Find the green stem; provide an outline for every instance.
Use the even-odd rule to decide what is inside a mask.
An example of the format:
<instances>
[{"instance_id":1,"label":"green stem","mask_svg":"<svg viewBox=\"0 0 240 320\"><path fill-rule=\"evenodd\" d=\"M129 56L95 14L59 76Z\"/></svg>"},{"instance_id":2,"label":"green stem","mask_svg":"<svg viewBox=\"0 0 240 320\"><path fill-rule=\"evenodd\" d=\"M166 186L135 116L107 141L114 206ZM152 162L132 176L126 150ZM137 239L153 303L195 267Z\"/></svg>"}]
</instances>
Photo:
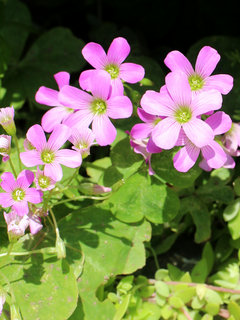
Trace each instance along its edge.
<instances>
[{"instance_id":1,"label":"green stem","mask_svg":"<svg viewBox=\"0 0 240 320\"><path fill-rule=\"evenodd\" d=\"M101 200L105 200L105 199L109 198L109 195L104 197L86 196L80 195L82 196L74 197L76 198L62 200L58 202L57 203L52 205L51 208L52 208L57 205L65 203L72 201L75 201L83 199Z\"/></svg>"},{"instance_id":2,"label":"green stem","mask_svg":"<svg viewBox=\"0 0 240 320\"><path fill-rule=\"evenodd\" d=\"M9 256L11 253L14 243L12 242L11 242L8 248L8 250L6 256Z\"/></svg>"},{"instance_id":3,"label":"green stem","mask_svg":"<svg viewBox=\"0 0 240 320\"><path fill-rule=\"evenodd\" d=\"M12 170L15 177L16 179L17 177L17 173L16 172L13 164L10 157L9 156L9 160L8 160Z\"/></svg>"},{"instance_id":4,"label":"green stem","mask_svg":"<svg viewBox=\"0 0 240 320\"><path fill-rule=\"evenodd\" d=\"M77 167L72 176L71 176L63 181L61 182L63 183L67 182L68 186L70 184L75 177L76 176L78 175L79 171L79 167Z\"/></svg>"},{"instance_id":5,"label":"green stem","mask_svg":"<svg viewBox=\"0 0 240 320\"><path fill-rule=\"evenodd\" d=\"M56 251L55 247L47 247L49 248L44 248L30 251L18 252L12 252L8 253L8 252L0 254L0 257L13 256L23 256L39 253L44 253L55 254L56 252Z\"/></svg>"},{"instance_id":6,"label":"green stem","mask_svg":"<svg viewBox=\"0 0 240 320\"><path fill-rule=\"evenodd\" d=\"M20 152L17 136L15 135L13 135L14 142L16 146L17 150L18 157L19 163L19 168L21 172L22 170L22 163L20 157Z\"/></svg>"},{"instance_id":7,"label":"green stem","mask_svg":"<svg viewBox=\"0 0 240 320\"><path fill-rule=\"evenodd\" d=\"M50 208L49 210L52 218L55 230L56 235L56 239L60 237L59 231L56 219L52 209Z\"/></svg>"},{"instance_id":8,"label":"green stem","mask_svg":"<svg viewBox=\"0 0 240 320\"><path fill-rule=\"evenodd\" d=\"M155 252L155 251L149 243L147 247L149 250L150 250L153 256L154 260L157 270L161 268L160 267L158 261L157 256Z\"/></svg>"}]
</instances>

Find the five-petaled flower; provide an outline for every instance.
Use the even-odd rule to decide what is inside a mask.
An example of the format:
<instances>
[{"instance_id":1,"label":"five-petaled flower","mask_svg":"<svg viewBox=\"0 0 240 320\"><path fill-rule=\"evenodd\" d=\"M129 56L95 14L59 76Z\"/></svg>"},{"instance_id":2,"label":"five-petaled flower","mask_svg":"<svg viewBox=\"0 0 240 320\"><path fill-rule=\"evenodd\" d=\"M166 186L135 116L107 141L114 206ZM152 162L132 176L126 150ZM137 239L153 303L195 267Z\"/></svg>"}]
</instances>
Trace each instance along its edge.
<instances>
[{"instance_id":1,"label":"five-petaled flower","mask_svg":"<svg viewBox=\"0 0 240 320\"><path fill-rule=\"evenodd\" d=\"M65 149L58 150L63 146L63 144L67 141L71 134L71 129L63 124L58 124L54 129L47 142L43 128L37 124L30 127L26 135L28 140L35 148L35 149L19 153L21 160L25 166L29 167L43 165L44 167L43 171L45 176L49 177L55 181L61 181L63 173L62 172L61 164L72 168L76 168L80 166L82 162L81 154L73 150Z\"/></svg>"},{"instance_id":2,"label":"five-petaled flower","mask_svg":"<svg viewBox=\"0 0 240 320\"><path fill-rule=\"evenodd\" d=\"M2 181L1 182L1 188L6 192L0 193L0 203L3 208L13 207L11 208L20 216L24 216L22 215L28 214L29 210L28 203L38 203L42 202L43 192L34 188L30 187L34 179L34 175L32 171L28 170L23 170L18 176L16 180L11 172L4 172L1 177Z\"/></svg>"},{"instance_id":3,"label":"five-petaled flower","mask_svg":"<svg viewBox=\"0 0 240 320\"><path fill-rule=\"evenodd\" d=\"M133 63L122 63L126 59L130 52L130 46L125 38L119 37L113 40L106 54L102 46L96 43L92 42L88 43L82 50L83 57L97 70L103 70L111 75L112 95L123 95L124 90L122 80L129 83L134 83L138 82L142 80L145 72L143 67L141 65ZM88 90L89 86L89 80L94 76L95 70L87 70L81 73L79 80L81 88L84 90Z\"/></svg>"},{"instance_id":4,"label":"five-petaled flower","mask_svg":"<svg viewBox=\"0 0 240 320\"><path fill-rule=\"evenodd\" d=\"M194 70L191 64L187 58L180 52L176 50L169 52L164 61L164 62L168 67L171 71L175 71L179 70L183 72L187 75L188 79L192 92L197 93L203 91L207 91L211 89L217 90L223 94L228 94L233 86L233 77L227 74L223 74L211 75L215 69L220 59L220 56L217 51L213 48L209 46L204 46L200 51L197 58Z\"/></svg>"},{"instance_id":5,"label":"five-petaled flower","mask_svg":"<svg viewBox=\"0 0 240 320\"><path fill-rule=\"evenodd\" d=\"M98 144L102 146L111 144L114 140L117 133L116 129L108 118L118 119L130 117L133 109L131 101L128 97L123 95L115 96L111 96L111 78L109 74L102 70L97 70L94 75L89 80L89 90L92 94L92 95L84 91L72 86L65 86L60 90L59 99L61 103L69 107L74 106L80 108L66 120L65 124L72 128L75 126L79 128L88 127L92 122L92 130Z\"/></svg>"}]
</instances>

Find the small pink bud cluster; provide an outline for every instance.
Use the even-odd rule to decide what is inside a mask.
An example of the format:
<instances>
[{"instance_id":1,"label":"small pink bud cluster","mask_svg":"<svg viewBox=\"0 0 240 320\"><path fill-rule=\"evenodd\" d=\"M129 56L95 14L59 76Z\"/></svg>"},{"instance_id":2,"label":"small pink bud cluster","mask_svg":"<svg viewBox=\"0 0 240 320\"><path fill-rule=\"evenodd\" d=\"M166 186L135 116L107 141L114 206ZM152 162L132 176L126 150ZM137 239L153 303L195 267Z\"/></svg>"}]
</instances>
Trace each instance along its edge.
<instances>
[{"instance_id":1,"label":"small pink bud cluster","mask_svg":"<svg viewBox=\"0 0 240 320\"><path fill-rule=\"evenodd\" d=\"M231 130L232 122L231 118L223 111L218 111L222 106L222 95L229 93L233 86L233 78L229 75L223 74L211 75L220 59L220 56L216 50L208 46L204 46L199 52L194 70L190 62L183 54L178 51L173 51L169 53L164 61L166 65L170 70L165 79L165 85L161 87L159 92L149 90L143 95L140 103L142 108L138 108L138 116L144 122L134 125L130 133L131 143L135 151L142 153L147 162L150 164L151 154L171 149L176 146L181 147L174 157L173 160L174 167L181 172L187 172L196 162L200 153L202 158L199 164L204 170L216 169L224 166L233 167L235 162L231 157L231 155L237 156L236 142L239 146L236 133L239 128L238 126ZM153 173L150 165L149 173Z\"/></svg>"}]
</instances>

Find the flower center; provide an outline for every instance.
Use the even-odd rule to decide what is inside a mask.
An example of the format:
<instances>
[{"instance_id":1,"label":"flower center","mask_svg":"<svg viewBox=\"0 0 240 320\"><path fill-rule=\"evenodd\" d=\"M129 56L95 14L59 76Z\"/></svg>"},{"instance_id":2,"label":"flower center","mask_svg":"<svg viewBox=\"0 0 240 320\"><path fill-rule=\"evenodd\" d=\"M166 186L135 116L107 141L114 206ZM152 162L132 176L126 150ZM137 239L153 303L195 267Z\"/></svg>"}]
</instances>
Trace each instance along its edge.
<instances>
[{"instance_id":1,"label":"flower center","mask_svg":"<svg viewBox=\"0 0 240 320\"><path fill-rule=\"evenodd\" d=\"M48 164L53 162L55 158L55 156L53 152L49 150L44 150L41 154L41 158L43 162Z\"/></svg>"},{"instance_id":2,"label":"flower center","mask_svg":"<svg viewBox=\"0 0 240 320\"><path fill-rule=\"evenodd\" d=\"M180 124L188 122L191 118L192 117L192 113L189 107L187 106L180 106L175 112L175 117L176 121L180 123Z\"/></svg>"},{"instance_id":3,"label":"flower center","mask_svg":"<svg viewBox=\"0 0 240 320\"><path fill-rule=\"evenodd\" d=\"M40 187L41 188L43 189L48 187L50 183L50 178L46 176L42 176L44 175L40 176L39 175L38 182L38 183Z\"/></svg>"},{"instance_id":4,"label":"flower center","mask_svg":"<svg viewBox=\"0 0 240 320\"><path fill-rule=\"evenodd\" d=\"M107 107L106 102L101 99L95 99L92 103L91 105L92 109L92 111L93 113L98 115L99 114L104 114L106 111Z\"/></svg>"},{"instance_id":5,"label":"flower center","mask_svg":"<svg viewBox=\"0 0 240 320\"><path fill-rule=\"evenodd\" d=\"M21 188L16 188L18 189L13 190L12 195L13 200L16 201L22 201L24 199L25 195L24 189L23 191Z\"/></svg>"},{"instance_id":6,"label":"flower center","mask_svg":"<svg viewBox=\"0 0 240 320\"><path fill-rule=\"evenodd\" d=\"M110 75L111 77L111 79L115 79L118 78L119 74L119 67L117 65L113 64L110 64L106 66L105 69Z\"/></svg>"},{"instance_id":7,"label":"flower center","mask_svg":"<svg viewBox=\"0 0 240 320\"><path fill-rule=\"evenodd\" d=\"M194 75L190 75L188 78L189 83L192 91L196 91L202 89L203 85L204 87L204 82L203 78L200 75L196 74L192 74Z\"/></svg>"}]
</instances>

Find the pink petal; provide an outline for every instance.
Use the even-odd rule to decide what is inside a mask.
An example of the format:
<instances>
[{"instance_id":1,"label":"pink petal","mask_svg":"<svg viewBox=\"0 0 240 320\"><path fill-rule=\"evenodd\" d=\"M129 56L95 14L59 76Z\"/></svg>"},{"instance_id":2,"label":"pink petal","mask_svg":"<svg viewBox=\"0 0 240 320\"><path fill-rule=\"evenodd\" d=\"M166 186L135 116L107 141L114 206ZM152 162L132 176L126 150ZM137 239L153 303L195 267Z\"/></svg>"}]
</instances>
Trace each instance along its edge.
<instances>
[{"instance_id":1,"label":"pink petal","mask_svg":"<svg viewBox=\"0 0 240 320\"><path fill-rule=\"evenodd\" d=\"M202 159L199 164L199 167L204 170L208 172L210 172L212 169L207 163L205 159Z\"/></svg>"},{"instance_id":2,"label":"pink petal","mask_svg":"<svg viewBox=\"0 0 240 320\"><path fill-rule=\"evenodd\" d=\"M163 150L162 149L156 146L152 139L152 137L150 137L146 147L146 151L152 154L153 153L159 153Z\"/></svg>"},{"instance_id":3,"label":"pink petal","mask_svg":"<svg viewBox=\"0 0 240 320\"><path fill-rule=\"evenodd\" d=\"M175 108L175 104L167 92L162 94L152 90L147 90L145 94L143 95L141 100L140 103L145 112L146 112L152 115L164 116L168 116L172 115Z\"/></svg>"},{"instance_id":4,"label":"pink petal","mask_svg":"<svg viewBox=\"0 0 240 320\"><path fill-rule=\"evenodd\" d=\"M48 176L54 180L55 181L59 181L61 180L63 175L61 165L59 163L55 162L54 163L46 164L44 167L44 175Z\"/></svg>"},{"instance_id":5,"label":"pink petal","mask_svg":"<svg viewBox=\"0 0 240 320\"><path fill-rule=\"evenodd\" d=\"M224 133L231 129L232 123L232 121L229 115L228 116L225 112L219 111L217 112L206 119L205 122L212 128L214 135L219 135Z\"/></svg>"},{"instance_id":6,"label":"pink petal","mask_svg":"<svg viewBox=\"0 0 240 320\"><path fill-rule=\"evenodd\" d=\"M58 150L56 156L56 161L61 164L68 167L72 168L76 168L80 166L82 162L82 158L80 153L76 151L65 149L61 149L63 150Z\"/></svg>"},{"instance_id":7,"label":"pink petal","mask_svg":"<svg viewBox=\"0 0 240 320\"><path fill-rule=\"evenodd\" d=\"M141 108L138 108L137 111L139 118L144 122L148 123L152 123L157 119L158 119L157 117L150 114L146 112Z\"/></svg>"},{"instance_id":8,"label":"pink petal","mask_svg":"<svg viewBox=\"0 0 240 320\"><path fill-rule=\"evenodd\" d=\"M38 90L35 96L35 100L40 104L46 105L49 106L61 106L60 102L58 100L58 91L48 88L44 86L41 86Z\"/></svg>"},{"instance_id":9,"label":"pink petal","mask_svg":"<svg viewBox=\"0 0 240 320\"><path fill-rule=\"evenodd\" d=\"M173 100L177 105L185 106L189 106L191 104L192 98L192 94L190 86L188 80L187 76L181 71L179 71L169 72L165 79L168 92Z\"/></svg>"},{"instance_id":10,"label":"pink petal","mask_svg":"<svg viewBox=\"0 0 240 320\"><path fill-rule=\"evenodd\" d=\"M131 116L133 109L132 103L130 99L126 96L114 96L116 97L111 97L107 102L107 115L111 118L116 119L127 118Z\"/></svg>"},{"instance_id":11,"label":"pink petal","mask_svg":"<svg viewBox=\"0 0 240 320\"><path fill-rule=\"evenodd\" d=\"M115 78L117 79L111 79L111 84L112 88L111 92L111 96L122 96L124 93L124 87L122 82L120 78Z\"/></svg>"},{"instance_id":12,"label":"pink petal","mask_svg":"<svg viewBox=\"0 0 240 320\"><path fill-rule=\"evenodd\" d=\"M201 75L203 78L207 77L212 74L212 73L216 67L220 59L220 56L217 51L209 46L204 46L200 51L197 58L195 68L196 73Z\"/></svg>"},{"instance_id":13,"label":"pink petal","mask_svg":"<svg viewBox=\"0 0 240 320\"><path fill-rule=\"evenodd\" d=\"M83 110L79 110L73 114L69 116L66 120L63 121L63 125L64 124L71 128L75 127L75 126L79 128L82 127L86 128L87 127L90 125L93 119L94 115L91 111L92 110L85 109Z\"/></svg>"},{"instance_id":14,"label":"pink petal","mask_svg":"<svg viewBox=\"0 0 240 320\"><path fill-rule=\"evenodd\" d=\"M120 64L126 59L130 52L130 46L125 38L119 37L113 40L108 50L107 55L108 59L108 63Z\"/></svg>"},{"instance_id":15,"label":"pink petal","mask_svg":"<svg viewBox=\"0 0 240 320\"><path fill-rule=\"evenodd\" d=\"M45 132L52 132L55 126L59 124L66 118L72 114L70 109L66 107L56 107L47 111L43 116L41 120L41 124Z\"/></svg>"},{"instance_id":16,"label":"pink petal","mask_svg":"<svg viewBox=\"0 0 240 320\"><path fill-rule=\"evenodd\" d=\"M90 69L92 70L87 70L82 72L79 77L79 84L82 89L88 91L90 91L89 82L92 77L94 77L94 75L96 71L96 69Z\"/></svg>"},{"instance_id":17,"label":"pink petal","mask_svg":"<svg viewBox=\"0 0 240 320\"><path fill-rule=\"evenodd\" d=\"M104 50L101 45L98 44L93 42L89 42L82 50L82 54L86 61L95 68L98 69L103 69L105 64L107 60L106 54Z\"/></svg>"},{"instance_id":18,"label":"pink petal","mask_svg":"<svg viewBox=\"0 0 240 320\"><path fill-rule=\"evenodd\" d=\"M1 180L1 184L0 184L3 190L7 192L11 192L15 189L16 185L16 181L12 173L10 172L4 172L1 176L2 182Z\"/></svg>"},{"instance_id":19,"label":"pink petal","mask_svg":"<svg viewBox=\"0 0 240 320\"><path fill-rule=\"evenodd\" d=\"M135 83L140 81L143 79L145 72L144 68L140 65L133 63L122 63L120 67L120 78L125 81L129 83Z\"/></svg>"},{"instance_id":20,"label":"pink petal","mask_svg":"<svg viewBox=\"0 0 240 320\"><path fill-rule=\"evenodd\" d=\"M38 190L34 188L28 188L26 191L25 195L25 199L27 202L34 203L41 203L43 199L42 200L43 194L44 193L40 190Z\"/></svg>"},{"instance_id":21,"label":"pink petal","mask_svg":"<svg viewBox=\"0 0 240 320\"><path fill-rule=\"evenodd\" d=\"M58 150L63 144L67 141L71 134L71 129L67 126L63 124L60 124L56 126L55 127L49 138L47 143L47 147L54 151Z\"/></svg>"},{"instance_id":22,"label":"pink petal","mask_svg":"<svg viewBox=\"0 0 240 320\"><path fill-rule=\"evenodd\" d=\"M231 90L233 86L233 77L229 75L225 74L220 74L216 75L213 75L205 79L204 90L207 89L215 89L221 92L221 94L228 94Z\"/></svg>"},{"instance_id":23,"label":"pink petal","mask_svg":"<svg viewBox=\"0 0 240 320\"><path fill-rule=\"evenodd\" d=\"M181 125L173 119L171 118L165 118L157 124L154 128L152 132L152 137L153 141L159 148L166 149L170 149L174 147L178 139L179 134L181 127Z\"/></svg>"},{"instance_id":24,"label":"pink petal","mask_svg":"<svg viewBox=\"0 0 240 320\"><path fill-rule=\"evenodd\" d=\"M37 233L42 229L43 225L42 225L40 217L39 217L35 215L31 216L29 216L29 228L32 235L33 233L33 235Z\"/></svg>"},{"instance_id":25,"label":"pink petal","mask_svg":"<svg viewBox=\"0 0 240 320\"><path fill-rule=\"evenodd\" d=\"M62 104L63 105L69 107L73 109L85 109L89 108L89 106L93 99L93 97L89 94L75 87L66 85L60 91L58 96L59 100Z\"/></svg>"},{"instance_id":26,"label":"pink petal","mask_svg":"<svg viewBox=\"0 0 240 320\"><path fill-rule=\"evenodd\" d=\"M117 132L115 128L111 122L106 114L102 114L104 115L95 116L94 120L93 118L92 128L93 132L95 135L97 143L101 146L109 145L110 144L115 140Z\"/></svg>"},{"instance_id":27,"label":"pink petal","mask_svg":"<svg viewBox=\"0 0 240 320\"><path fill-rule=\"evenodd\" d=\"M94 97L95 98L99 98L105 101L106 100L107 100L110 94L111 86L111 78L110 74L107 73L109 72L102 70L96 70L89 80L89 89Z\"/></svg>"},{"instance_id":28,"label":"pink petal","mask_svg":"<svg viewBox=\"0 0 240 320\"><path fill-rule=\"evenodd\" d=\"M203 121L197 118L195 118L190 121L186 123L182 124L183 129L189 140L196 146L200 148L209 144L213 139L214 138L213 131L209 125Z\"/></svg>"},{"instance_id":29,"label":"pink petal","mask_svg":"<svg viewBox=\"0 0 240 320\"><path fill-rule=\"evenodd\" d=\"M147 123L141 123L137 124L132 127L130 135L135 139L141 139L149 137L154 127L152 124Z\"/></svg>"},{"instance_id":30,"label":"pink petal","mask_svg":"<svg viewBox=\"0 0 240 320\"><path fill-rule=\"evenodd\" d=\"M174 166L176 169L177 170L181 172L186 172L191 168L193 167L196 162L200 152L200 149L196 147L191 143L187 143L186 146L181 148L175 155L173 159Z\"/></svg>"},{"instance_id":31,"label":"pink petal","mask_svg":"<svg viewBox=\"0 0 240 320\"><path fill-rule=\"evenodd\" d=\"M20 202L15 202L12 207L16 212L19 216L25 216L23 215L28 214L29 210L28 204L27 201L18 201Z\"/></svg>"},{"instance_id":32,"label":"pink petal","mask_svg":"<svg viewBox=\"0 0 240 320\"><path fill-rule=\"evenodd\" d=\"M220 109L222 105L222 97L221 93L216 90L211 90L209 91L202 91L198 94L193 96L192 104L191 104L194 116L196 116L204 114L210 111Z\"/></svg>"},{"instance_id":33,"label":"pink petal","mask_svg":"<svg viewBox=\"0 0 240 320\"><path fill-rule=\"evenodd\" d=\"M54 77L58 85L59 89L60 89L65 85L69 85L70 79L70 74L67 72L61 71L63 72L59 72L54 75Z\"/></svg>"},{"instance_id":34,"label":"pink petal","mask_svg":"<svg viewBox=\"0 0 240 320\"><path fill-rule=\"evenodd\" d=\"M21 152L20 154L20 158L23 164L27 167L32 167L37 165L41 165L44 164L44 163L41 158L40 152L39 152L35 150L29 150L31 151Z\"/></svg>"},{"instance_id":35,"label":"pink petal","mask_svg":"<svg viewBox=\"0 0 240 320\"><path fill-rule=\"evenodd\" d=\"M172 71L180 70L186 74L189 75L194 73L193 67L192 66L188 59L180 52L178 51L171 51L166 57L164 61L165 65Z\"/></svg>"},{"instance_id":36,"label":"pink petal","mask_svg":"<svg viewBox=\"0 0 240 320\"><path fill-rule=\"evenodd\" d=\"M222 148L216 141L212 141L209 145L206 146L201 149L202 154L205 159L207 163L210 167L215 169L219 168L223 166L227 160L227 158L226 154Z\"/></svg>"},{"instance_id":37,"label":"pink petal","mask_svg":"<svg viewBox=\"0 0 240 320\"><path fill-rule=\"evenodd\" d=\"M17 183L19 187L24 189L29 187L32 183L34 179L34 173L32 171L28 170L24 170L18 175L17 179Z\"/></svg>"},{"instance_id":38,"label":"pink petal","mask_svg":"<svg viewBox=\"0 0 240 320\"><path fill-rule=\"evenodd\" d=\"M227 155L227 159L224 165L224 169L225 168L233 169L235 166L235 162L233 158L228 154L225 155Z\"/></svg>"},{"instance_id":39,"label":"pink petal","mask_svg":"<svg viewBox=\"0 0 240 320\"><path fill-rule=\"evenodd\" d=\"M30 142L37 150L41 150L45 147L46 143L46 139L45 134L41 126L37 124L29 128L26 135L27 138Z\"/></svg>"},{"instance_id":40,"label":"pink petal","mask_svg":"<svg viewBox=\"0 0 240 320\"><path fill-rule=\"evenodd\" d=\"M14 202L10 193L0 193L0 203L2 207L6 208L12 206Z\"/></svg>"}]
</instances>

